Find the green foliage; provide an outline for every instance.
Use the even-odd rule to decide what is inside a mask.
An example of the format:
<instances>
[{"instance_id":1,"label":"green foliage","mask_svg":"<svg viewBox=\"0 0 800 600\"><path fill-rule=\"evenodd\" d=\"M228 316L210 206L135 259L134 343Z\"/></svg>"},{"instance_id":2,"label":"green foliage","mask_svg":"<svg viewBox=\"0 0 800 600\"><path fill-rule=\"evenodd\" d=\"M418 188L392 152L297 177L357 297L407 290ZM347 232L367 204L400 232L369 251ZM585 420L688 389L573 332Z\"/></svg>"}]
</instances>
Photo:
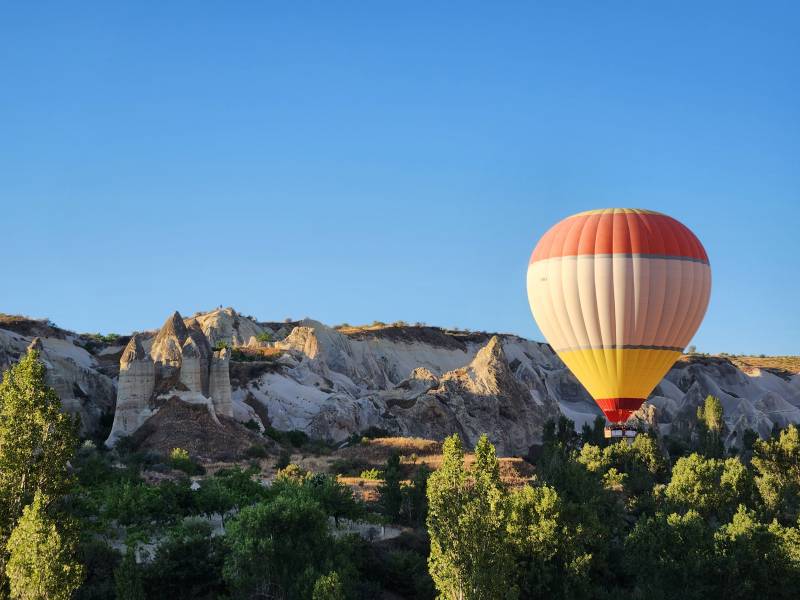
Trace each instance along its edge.
<instances>
[{"instance_id":1,"label":"green foliage","mask_svg":"<svg viewBox=\"0 0 800 600\"><path fill-rule=\"evenodd\" d=\"M72 486L72 479L68 471L68 462L74 455L78 441L77 434L78 420L62 412L59 398L53 389L45 384L45 366L38 360L38 352L31 351L4 373L0 389L0 595L6 585L4 565L8 559L7 541L13 529L23 514L23 509L32 503L37 494L48 501L60 499Z\"/></svg>"},{"instance_id":2,"label":"green foliage","mask_svg":"<svg viewBox=\"0 0 800 600\"><path fill-rule=\"evenodd\" d=\"M271 426L267 426L264 433L269 437L280 444L289 445L298 448L302 447L309 442L309 438L307 434L300 430L281 431L276 429Z\"/></svg>"},{"instance_id":3,"label":"green foliage","mask_svg":"<svg viewBox=\"0 0 800 600\"><path fill-rule=\"evenodd\" d=\"M724 447L723 436L725 428L724 419L723 408L719 399L710 395L706 397L704 404L697 409L699 445L698 450L706 456L713 458L721 458L724 454Z\"/></svg>"},{"instance_id":4,"label":"green foliage","mask_svg":"<svg viewBox=\"0 0 800 600\"><path fill-rule=\"evenodd\" d=\"M180 448L173 448L170 453L169 458L169 463L172 468L179 470L189 475L199 475L205 472L204 471L203 467L191 459L187 450Z\"/></svg>"},{"instance_id":5,"label":"green foliage","mask_svg":"<svg viewBox=\"0 0 800 600\"><path fill-rule=\"evenodd\" d=\"M214 351L221 351L226 349L230 349L231 347L230 343L220 340L215 343L214 347Z\"/></svg>"},{"instance_id":6,"label":"green foliage","mask_svg":"<svg viewBox=\"0 0 800 600\"><path fill-rule=\"evenodd\" d=\"M770 513L785 523L795 523L800 515L800 430L794 425L789 425L786 429L780 432L778 436L754 442L752 464L757 473L755 480L760 496Z\"/></svg>"},{"instance_id":7,"label":"green foliage","mask_svg":"<svg viewBox=\"0 0 800 600\"><path fill-rule=\"evenodd\" d=\"M351 489L347 486L339 482L335 476L318 473L307 477L302 481L301 485L329 516L332 516L337 524L341 518L357 520L365 517L365 509L362 503L355 498Z\"/></svg>"},{"instance_id":8,"label":"green foliage","mask_svg":"<svg viewBox=\"0 0 800 600\"><path fill-rule=\"evenodd\" d=\"M400 458L397 453L393 453L388 459L383 474L383 482L378 489L380 497L380 504L382 511L392 522L396 522L399 518L403 502L403 496L401 483L402 477Z\"/></svg>"},{"instance_id":9,"label":"green foliage","mask_svg":"<svg viewBox=\"0 0 800 600\"><path fill-rule=\"evenodd\" d=\"M314 584L320 575L328 570L324 568L333 543L328 533L327 516L318 503L298 487L290 488L286 487L273 500L244 508L228 525L226 539L230 550L225 559L223 573L226 581L234 592L244 597L258 593L269 593L290 599L302 599L311 597Z\"/></svg>"},{"instance_id":10,"label":"green foliage","mask_svg":"<svg viewBox=\"0 0 800 600\"><path fill-rule=\"evenodd\" d=\"M108 522L114 521L122 525L144 533L151 532L161 527L173 524L185 515L195 512L195 499L187 481L164 481L157 485L150 485L140 480L122 480L102 490L100 516Z\"/></svg>"},{"instance_id":11,"label":"green foliage","mask_svg":"<svg viewBox=\"0 0 800 600\"><path fill-rule=\"evenodd\" d=\"M376 481L383 479L383 472L375 468L372 468L361 471L359 477L363 479Z\"/></svg>"},{"instance_id":12,"label":"green foliage","mask_svg":"<svg viewBox=\"0 0 800 600\"><path fill-rule=\"evenodd\" d=\"M245 427L254 432L259 433L261 432L261 429L259 425L255 420L251 418L245 423L244 424Z\"/></svg>"},{"instance_id":13,"label":"green foliage","mask_svg":"<svg viewBox=\"0 0 800 600\"><path fill-rule=\"evenodd\" d=\"M266 448L260 444L255 444L248 447L244 454L248 458L256 458L256 459L268 457L268 453Z\"/></svg>"},{"instance_id":14,"label":"green foliage","mask_svg":"<svg viewBox=\"0 0 800 600\"><path fill-rule=\"evenodd\" d=\"M401 515L404 522L414 527L423 526L426 522L428 510L427 491L427 484L431 471L427 466L423 464L417 470L411 481L411 485L402 486L402 498Z\"/></svg>"},{"instance_id":15,"label":"green foliage","mask_svg":"<svg viewBox=\"0 0 800 600\"><path fill-rule=\"evenodd\" d=\"M337 474L347 476L358 476L363 472L372 468L368 462L362 459L356 458L341 458L335 460L331 465L331 469Z\"/></svg>"},{"instance_id":16,"label":"green foliage","mask_svg":"<svg viewBox=\"0 0 800 600\"><path fill-rule=\"evenodd\" d=\"M671 479L665 490L666 497L675 508L683 511L694 510L704 517L709 518L713 517L719 522L729 519L736 511L739 504L752 503L753 491L752 475L738 459L730 458L726 460L706 458L697 454L693 454L688 457L681 457L674 466Z\"/></svg>"},{"instance_id":17,"label":"green foliage","mask_svg":"<svg viewBox=\"0 0 800 600\"><path fill-rule=\"evenodd\" d=\"M714 536L718 560L718 571L726 575L716 582L718 589L714 596L734 600L744 600L756 597L783 599L796 598L800 573L792 560L791 551L787 546L784 530L777 524L771 526L758 522L754 512L747 510L744 506L740 506L729 524L721 526Z\"/></svg>"},{"instance_id":18,"label":"green foliage","mask_svg":"<svg viewBox=\"0 0 800 600\"><path fill-rule=\"evenodd\" d=\"M670 598L702 599L711 597L709 586L712 582L713 564L713 538L711 529L704 518L695 511L689 510L685 515L673 514L661 514L641 519L625 541L624 566L632 581L634 590L633 597L658 600Z\"/></svg>"},{"instance_id":19,"label":"green foliage","mask_svg":"<svg viewBox=\"0 0 800 600\"><path fill-rule=\"evenodd\" d=\"M256 340L261 343L267 343L272 341L272 336L270 333L266 332L261 332L263 333L260 333L256 336Z\"/></svg>"},{"instance_id":20,"label":"green foliage","mask_svg":"<svg viewBox=\"0 0 800 600\"><path fill-rule=\"evenodd\" d=\"M121 562L114 572L115 591L117 600L146 600L143 580L142 569L136 561L135 549L129 547Z\"/></svg>"},{"instance_id":21,"label":"green foliage","mask_svg":"<svg viewBox=\"0 0 800 600\"><path fill-rule=\"evenodd\" d=\"M429 477L427 489L429 508L427 522L431 543L429 562L430 573L441 596L447 598L471 598L496 599L516 597L516 590L509 582L513 577L513 566L511 552L505 541L505 530L507 519L507 496L494 477L499 468L485 435L478 444L481 455L472 472L465 470L463 449L459 436L453 435L444 441L442 467Z\"/></svg>"},{"instance_id":22,"label":"green foliage","mask_svg":"<svg viewBox=\"0 0 800 600\"><path fill-rule=\"evenodd\" d=\"M288 452L284 450L280 453L278 458L275 464L275 468L279 470L286 468L290 464L291 456Z\"/></svg>"},{"instance_id":23,"label":"green foliage","mask_svg":"<svg viewBox=\"0 0 800 600\"><path fill-rule=\"evenodd\" d=\"M37 490L32 503L24 508L22 516L9 537L6 547L9 556L5 569L8 579L11 597L26 600L68 600L83 581L83 567L74 559L74 544L69 533L64 533L65 523L58 528L54 519L47 514L45 499L41 491Z\"/></svg>"},{"instance_id":24,"label":"green foliage","mask_svg":"<svg viewBox=\"0 0 800 600\"><path fill-rule=\"evenodd\" d=\"M37 489L47 498L58 498L68 490L70 482L67 466L77 447L77 421L61 411L60 401L54 390L45 384L45 367L38 359L38 352L31 351L5 373L0 387L0 539L8 534L12 526L21 515L24 507L32 502Z\"/></svg>"},{"instance_id":25,"label":"green foliage","mask_svg":"<svg viewBox=\"0 0 800 600\"><path fill-rule=\"evenodd\" d=\"M536 487L526 486L511 494L507 532L516 560L522 598L578 598L587 597L590 587L589 567L592 557L583 546L577 528L567 523L562 516L562 504L555 489L546 485Z\"/></svg>"},{"instance_id":26,"label":"green foliage","mask_svg":"<svg viewBox=\"0 0 800 600\"><path fill-rule=\"evenodd\" d=\"M643 511L652 510L653 504L652 490L654 485L665 481L668 473L668 465L654 437L644 434L638 434L631 445L624 441L613 443L603 448L587 444L582 447L578 460L588 471L602 475L604 485L607 489L623 491L627 509L631 512L637 514Z\"/></svg>"},{"instance_id":27,"label":"green foliage","mask_svg":"<svg viewBox=\"0 0 800 600\"><path fill-rule=\"evenodd\" d=\"M344 600L346 598L341 580L337 572L333 571L328 574L320 576L315 582L312 594L312 600Z\"/></svg>"},{"instance_id":28,"label":"green foliage","mask_svg":"<svg viewBox=\"0 0 800 600\"><path fill-rule=\"evenodd\" d=\"M698 420L702 421L709 432L720 434L724 428L723 413L723 409L720 400L714 396L708 395L705 400L704 405L698 408L697 413Z\"/></svg>"},{"instance_id":29,"label":"green foliage","mask_svg":"<svg viewBox=\"0 0 800 600\"><path fill-rule=\"evenodd\" d=\"M211 477L205 478L201 483L199 488L194 494L194 503L199 514L209 515L216 514L224 515L232 511L251 505L268 497L269 491L252 477L256 474L256 469L226 468L218 471Z\"/></svg>"},{"instance_id":30,"label":"green foliage","mask_svg":"<svg viewBox=\"0 0 800 600\"><path fill-rule=\"evenodd\" d=\"M591 425L587 422L582 425L581 439L584 444L591 444L602 447L606 445L605 431L606 421L604 417L598 414Z\"/></svg>"},{"instance_id":31,"label":"green foliage","mask_svg":"<svg viewBox=\"0 0 800 600\"><path fill-rule=\"evenodd\" d=\"M549 419L543 426L543 442L545 445L556 444L560 444L565 447L570 448L574 447L578 439L574 429L575 425L573 421L562 415L557 420Z\"/></svg>"},{"instance_id":32,"label":"green foliage","mask_svg":"<svg viewBox=\"0 0 800 600\"><path fill-rule=\"evenodd\" d=\"M756 443L759 439L758 433L750 428L744 430L739 450L742 461L749 462L753 454Z\"/></svg>"},{"instance_id":33,"label":"green foliage","mask_svg":"<svg viewBox=\"0 0 800 600\"><path fill-rule=\"evenodd\" d=\"M84 566L85 574L84 582L75 594L75 600L104 600L115 597L114 572L120 563L122 556L119 551L111 547L105 542L92 536L84 536L87 538L80 541L77 547L77 560Z\"/></svg>"},{"instance_id":34,"label":"green foliage","mask_svg":"<svg viewBox=\"0 0 800 600\"><path fill-rule=\"evenodd\" d=\"M156 549L152 562L147 565L144 574L144 588L148 598L158 597L171 598L178 600L190 600L196 598L217 597L224 591L225 587L222 577L222 569L224 557L224 542L219 538L212 537L212 528L205 520L189 519L172 529Z\"/></svg>"}]
</instances>

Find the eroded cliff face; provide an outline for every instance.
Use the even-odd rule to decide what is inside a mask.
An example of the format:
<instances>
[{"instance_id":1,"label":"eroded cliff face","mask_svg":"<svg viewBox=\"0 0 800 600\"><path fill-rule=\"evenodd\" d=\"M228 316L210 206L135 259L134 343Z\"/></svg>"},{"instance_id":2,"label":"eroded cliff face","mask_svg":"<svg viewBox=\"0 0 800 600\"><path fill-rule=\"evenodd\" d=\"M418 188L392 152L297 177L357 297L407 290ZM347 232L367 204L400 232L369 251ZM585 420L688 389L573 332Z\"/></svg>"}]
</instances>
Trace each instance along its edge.
<instances>
[{"instance_id":1,"label":"eroded cliff face","mask_svg":"<svg viewBox=\"0 0 800 600\"><path fill-rule=\"evenodd\" d=\"M103 415L114 415L109 445L141 429L144 424L165 428L176 419L153 419L165 405L179 402L207 410L208 422L223 428L227 418L285 430L301 429L313 437L339 442L374 425L395 434L440 439L457 431L469 445L486 432L501 454L523 454L540 439L545 420L562 413L574 420L578 429L601 412L548 345L512 336L449 332L433 327L394 327L333 329L311 319L295 323L257 323L231 309L219 309L186 319L174 312L158 331L133 335L124 347L112 343L90 348L81 336L35 323L4 330L0 322L0 365L15 362L39 332L42 358L48 368L48 380L62 399L65 409L80 415L86 435L102 430ZM746 427L767 435L774 426L800 421L800 374L751 368L742 370L726 358L693 356L679 360L636 416L667 433L690 435L696 410L709 393L722 399L730 444L735 444ZM231 348L212 349L222 342ZM261 342L268 333L275 341Z\"/></svg>"},{"instance_id":2,"label":"eroded cliff face","mask_svg":"<svg viewBox=\"0 0 800 600\"><path fill-rule=\"evenodd\" d=\"M114 380L101 372L97 358L76 343L77 335L41 325L38 321L27 320L22 328L16 322L14 329L3 328L4 323L0 322L0 371L16 363L31 345L39 351L41 360L47 368L47 382L59 395L65 410L80 417L82 435L91 435L102 428L106 420L113 416L116 394L116 388Z\"/></svg>"}]
</instances>

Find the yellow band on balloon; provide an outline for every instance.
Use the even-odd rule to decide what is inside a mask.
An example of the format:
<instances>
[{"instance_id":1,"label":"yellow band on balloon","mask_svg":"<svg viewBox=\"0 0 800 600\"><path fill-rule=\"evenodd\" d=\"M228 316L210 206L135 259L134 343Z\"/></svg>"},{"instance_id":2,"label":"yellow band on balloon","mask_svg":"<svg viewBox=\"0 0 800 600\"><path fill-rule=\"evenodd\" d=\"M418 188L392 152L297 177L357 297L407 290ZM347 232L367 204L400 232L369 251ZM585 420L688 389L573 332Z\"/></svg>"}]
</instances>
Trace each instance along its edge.
<instances>
[{"instance_id":1,"label":"yellow band on balloon","mask_svg":"<svg viewBox=\"0 0 800 600\"><path fill-rule=\"evenodd\" d=\"M654 349L605 348L593 349L570 350L556 353L587 390L593 398L647 398L682 353L673 349Z\"/></svg>"}]
</instances>

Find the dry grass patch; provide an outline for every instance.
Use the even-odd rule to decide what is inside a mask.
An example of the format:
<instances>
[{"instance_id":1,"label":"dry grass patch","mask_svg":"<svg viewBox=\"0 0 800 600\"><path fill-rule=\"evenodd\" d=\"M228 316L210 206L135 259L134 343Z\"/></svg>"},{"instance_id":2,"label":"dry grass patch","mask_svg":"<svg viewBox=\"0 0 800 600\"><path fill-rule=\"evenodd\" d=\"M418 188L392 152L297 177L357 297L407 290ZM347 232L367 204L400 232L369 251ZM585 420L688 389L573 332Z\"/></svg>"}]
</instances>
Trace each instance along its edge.
<instances>
[{"instance_id":1,"label":"dry grass patch","mask_svg":"<svg viewBox=\"0 0 800 600\"><path fill-rule=\"evenodd\" d=\"M402 457L409 457L413 455L420 457L426 457L440 454L442 446L441 442L419 438L388 437L363 440L361 443L338 450L336 454L341 458L356 459L372 464L384 464L393 453L397 453Z\"/></svg>"},{"instance_id":2,"label":"dry grass patch","mask_svg":"<svg viewBox=\"0 0 800 600\"><path fill-rule=\"evenodd\" d=\"M737 356L729 358L735 365L746 372L751 372L755 369L762 369L767 370L785 378L790 377L800 372L800 356Z\"/></svg>"},{"instance_id":3,"label":"dry grass patch","mask_svg":"<svg viewBox=\"0 0 800 600\"><path fill-rule=\"evenodd\" d=\"M332 454L330 463L331 468L343 462L352 463L354 473L343 476L339 479L352 487L357 486L362 492L376 487L381 483L354 476L360 470L370 468L382 469L392 453L398 453L401 458L401 465L404 478L411 480L423 465L433 471L441 467L443 459L441 442L419 438L390 437L366 440L360 444L341 449ZM511 487L519 487L531 481L534 474L534 466L520 458L499 458L500 470L502 482ZM471 468L475 460L474 454L468 452L465 456L465 464Z\"/></svg>"},{"instance_id":4,"label":"dry grass patch","mask_svg":"<svg viewBox=\"0 0 800 600\"><path fill-rule=\"evenodd\" d=\"M379 486L381 485L382 481L364 479L359 477L338 476L338 481L350 487L356 497L360 500L369 503L374 503L378 501L380 496L378 490Z\"/></svg>"}]
</instances>

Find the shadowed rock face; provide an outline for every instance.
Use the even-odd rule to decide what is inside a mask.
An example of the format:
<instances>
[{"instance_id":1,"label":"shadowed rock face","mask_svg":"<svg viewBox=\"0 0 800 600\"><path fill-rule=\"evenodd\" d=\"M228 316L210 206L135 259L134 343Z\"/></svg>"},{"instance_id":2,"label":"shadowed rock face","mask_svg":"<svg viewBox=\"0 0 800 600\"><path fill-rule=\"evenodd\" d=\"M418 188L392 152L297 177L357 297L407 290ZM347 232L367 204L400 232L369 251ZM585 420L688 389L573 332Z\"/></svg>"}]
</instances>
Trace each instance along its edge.
<instances>
[{"instance_id":1,"label":"shadowed rock face","mask_svg":"<svg viewBox=\"0 0 800 600\"><path fill-rule=\"evenodd\" d=\"M557 403L551 399L539 402L525 385L514 376L499 338L494 335L466 368L445 373L438 386L406 402L393 404L387 411L396 418L398 427L403 435L440 439L455 431L459 432L467 445L474 445L482 433L486 433L501 454L525 454L533 444L541 441L542 424L549 418L558 417L559 411Z\"/></svg>"}]
</instances>

